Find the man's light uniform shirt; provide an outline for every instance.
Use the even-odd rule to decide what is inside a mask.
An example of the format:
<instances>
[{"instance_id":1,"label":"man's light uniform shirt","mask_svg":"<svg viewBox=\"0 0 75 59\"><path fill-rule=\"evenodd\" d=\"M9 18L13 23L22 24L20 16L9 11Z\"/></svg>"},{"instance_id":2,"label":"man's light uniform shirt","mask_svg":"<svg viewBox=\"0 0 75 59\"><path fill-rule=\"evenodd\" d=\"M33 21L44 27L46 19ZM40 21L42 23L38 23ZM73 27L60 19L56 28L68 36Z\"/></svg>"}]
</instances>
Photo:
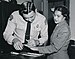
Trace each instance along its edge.
<instances>
[{"instance_id":1,"label":"man's light uniform shirt","mask_svg":"<svg viewBox=\"0 0 75 59\"><path fill-rule=\"evenodd\" d=\"M25 40L25 36L27 25L27 23L19 13L19 11L14 11L16 12L13 12L8 20L8 22L5 30L3 34L4 38L8 43L12 45L12 41L14 38L18 38L23 44ZM48 39L48 26L46 18L42 15L40 13L36 12L36 16L34 20L31 24L30 38L30 40L39 40L40 44L41 45L47 41ZM41 38L38 39L38 36L40 32ZM13 36L13 34L14 34L14 35Z\"/></svg>"}]
</instances>

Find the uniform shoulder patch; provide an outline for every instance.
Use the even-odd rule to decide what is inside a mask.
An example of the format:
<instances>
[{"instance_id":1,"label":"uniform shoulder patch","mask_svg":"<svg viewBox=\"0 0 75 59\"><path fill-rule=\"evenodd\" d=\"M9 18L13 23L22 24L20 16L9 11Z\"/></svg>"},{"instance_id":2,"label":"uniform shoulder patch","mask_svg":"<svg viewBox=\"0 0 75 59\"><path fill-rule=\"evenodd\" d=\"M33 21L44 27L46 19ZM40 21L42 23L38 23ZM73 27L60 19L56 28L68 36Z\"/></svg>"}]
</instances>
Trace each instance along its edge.
<instances>
[{"instance_id":1,"label":"uniform shoulder patch","mask_svg":"<svg viewBox=\"0 0 75 59\"><path fill-rule=\"evenodd\" d=\"M10 15L9 20L11 21L13 19L13 15Z\"/></svg>"}]
</instances>

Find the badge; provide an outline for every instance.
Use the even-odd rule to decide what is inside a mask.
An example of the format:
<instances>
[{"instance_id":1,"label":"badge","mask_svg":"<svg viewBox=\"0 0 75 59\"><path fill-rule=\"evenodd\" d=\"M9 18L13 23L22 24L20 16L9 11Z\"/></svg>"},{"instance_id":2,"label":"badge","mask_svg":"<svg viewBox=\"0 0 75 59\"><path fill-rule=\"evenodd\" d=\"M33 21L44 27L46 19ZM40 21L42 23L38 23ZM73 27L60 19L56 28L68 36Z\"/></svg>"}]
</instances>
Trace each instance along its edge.
<instances>
[{"instance_id":1,"label":"badge","mask_svg":"<svg viewBox=\"0 0 75 59\"><path fill-rule=\"evenodd\" d=\"M38 25L37 23L36 28L39 28L39 24Z\"/></svg>"},{"instance_id":2,"label":"badge","mask_svg":"<svg viewBox=\"0 0 75 59\"><path fill-rule=\"evenodd\" d=\"M39 31L41 29L39 24L38 23L35 27L36 30Z\"/></svg>"},{"instance_id":3,"label":"badge","mask_svg":"<svg viewBox=\"0 0 75 59\"><path fill-rule=\"evenodd\" d=\"M9 20L11 21L13 19L13 15L10 15Z\"/></svg>"}]
</instances>

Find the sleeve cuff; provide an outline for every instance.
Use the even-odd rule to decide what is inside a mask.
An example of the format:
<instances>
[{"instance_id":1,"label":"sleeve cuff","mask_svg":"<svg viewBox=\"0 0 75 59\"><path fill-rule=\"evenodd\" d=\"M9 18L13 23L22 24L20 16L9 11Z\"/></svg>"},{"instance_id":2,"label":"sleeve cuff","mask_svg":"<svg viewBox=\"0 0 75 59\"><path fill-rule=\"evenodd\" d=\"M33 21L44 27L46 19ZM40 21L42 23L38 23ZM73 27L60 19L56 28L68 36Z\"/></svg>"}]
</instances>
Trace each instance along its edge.
<instances>
[{"instance_id":1,"label":"sleeve cuff","mask_svg":"<svg viewBox=\"0 0 75 59\"><path fill-rule=\"evenodd\" d=\"M13 37L11 37L7 40L8 44L12 45L12 42L15 37L11 36Z\"/></svg>"}]
</instances>

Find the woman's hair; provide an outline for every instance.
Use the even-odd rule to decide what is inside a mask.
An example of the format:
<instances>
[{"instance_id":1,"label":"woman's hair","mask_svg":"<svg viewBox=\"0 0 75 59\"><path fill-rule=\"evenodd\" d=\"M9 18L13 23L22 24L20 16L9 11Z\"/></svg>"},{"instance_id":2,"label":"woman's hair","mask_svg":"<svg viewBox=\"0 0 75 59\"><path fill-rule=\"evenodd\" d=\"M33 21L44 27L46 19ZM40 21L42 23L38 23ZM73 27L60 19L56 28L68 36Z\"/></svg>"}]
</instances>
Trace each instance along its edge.
<instances>
[{"instance_id":1,"label":"woman's hair","mask_svg":"<svg viewBox=\"0 0 75 59\"><path fill-rule=\"evenodd\" d=\"M35 9L36 9L33 2L27 1L23 2L21 5L20 12L23 12L27 14L32 11L36 12L35 11Z\"/></svg>"},{"instance_id":2,"label":"woman's hair","mask_svg":"<svg viewBox=\"0 0 75 59\"><path fill-rule=\"evenodd\" d=\"M58 11L60 11L65 18L65 19L69 24L69 11L67 7L62 5L63 6L59 6L55 7L54 12L57 10Z\"/></svg>"}]
</instances>

